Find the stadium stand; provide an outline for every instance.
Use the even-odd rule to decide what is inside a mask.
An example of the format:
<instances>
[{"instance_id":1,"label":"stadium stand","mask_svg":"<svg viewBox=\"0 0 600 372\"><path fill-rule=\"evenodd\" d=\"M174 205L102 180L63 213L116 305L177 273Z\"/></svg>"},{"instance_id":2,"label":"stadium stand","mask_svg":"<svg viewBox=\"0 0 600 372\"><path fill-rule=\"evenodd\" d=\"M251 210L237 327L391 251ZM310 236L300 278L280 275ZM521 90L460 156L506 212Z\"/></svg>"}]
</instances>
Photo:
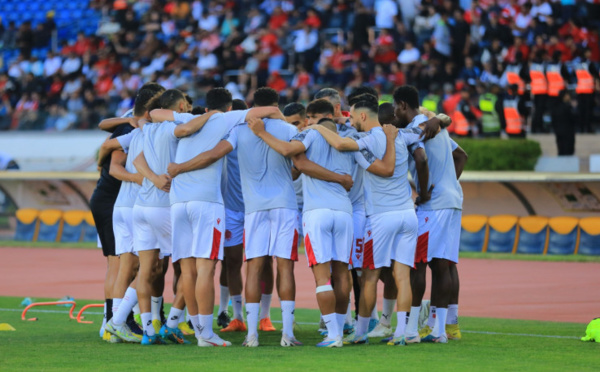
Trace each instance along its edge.
<instances>
[{"instance_id":1,"label":"stadium stand","mask_svg":"<svg viewBox=\"0 0 600 372\"><path fill-rule=\"evenodd\" d=\"M62 218L63 220L63 225L62 232L60 240L62 242L77 242L81 241L83 237L84 229L83 223L86 212L78 210L73 210L71 211L65 211Z\"/></svg>"},{"instance_id":2,"label":"stadium stand","mask_svg":"<svg viewBox=\"0 0 600 372\"><path fill-rule=\"evenodd\" d=\"M577 251L577 254L588 255L600 255L600 218L596 217L586 217L588 218L583 218L579 221L580 235L579 243Z\"/></svg>"},{"instance_id":3,"label":"stadium stand","mask_svg":"<svg viewBox=\"0 0 600 372\"><path fill-rule=\"evenodd\" d=\"M548 231L548 218L540 216L528 216L519 218L519 235L518 242L515 248L515 253L536 254L542 254L544 251L546 246Z\"/></svg>"},{"instance_id":4,"label":"stadium stand","mask_svg":"<svg viewBox=\"0 0 600 372\"><path fill-rule=\"evenodd\" d=\"M550 254L572 254L577 252L577 247L579 238L578 219L573 217L554 217L549 219L549 232L548 245L545 253Z\"/></svg>"},{"instance_id":5,"label":"stadium stand","mask_svg":"<svg viewBox=\"0 0 600 372\"><path fill-rule=\"evenodd\" d=\"M482 252L487 242L488 236L488 217L481 215L466 215L462 217L461 226L460 251L478 252Z\"/></svg>"},{"instance_id":6,"label":"stadium stand","mask_svg":"<svg viewBox=\"0 0 600 372\"><path fill-rule=\"evenodd\" d=\"M42 210L39 215L39 222L38 235L36 241L53 242L60 241L60 237L63 223L62 218L63 212L59 210L50 209L48 210Z\"/></svg>"},{"instance_id":7,"label":"stadium stand","mask_svg":"<svg viewBox=\"0 0 600 372\"><path fill-rule=\"evenodd\" d=\"M34 241L37 239L38 223L39 210L33 209L20 209L16 211L16 218L17 222L15 236L15 240L24 241Z\"/></svg>"},{"instance_id":8,"label":"stadium stand","mask_svg":"<svg viewBox=\"0 0 600 372\"><path fill-rule=\"evenodd\" d=\"M499 215L490 217L488 221L489 225L489 232L488 237L487 252L505 253L509 253L513 252L518 236L518 217L513 215Z\"/></svg>"},{"instance_id":9,"label":"stadium stand","mask_svg":"<svg viewBox=\"0 0 600 372\"><path fill-rule=\"evenodd\" d=\"M91 211L87 211L84 216L84 219L82 223L83 227L83 242L97 242L98 238L94 220Z\"/></svg>"}]
</instances>

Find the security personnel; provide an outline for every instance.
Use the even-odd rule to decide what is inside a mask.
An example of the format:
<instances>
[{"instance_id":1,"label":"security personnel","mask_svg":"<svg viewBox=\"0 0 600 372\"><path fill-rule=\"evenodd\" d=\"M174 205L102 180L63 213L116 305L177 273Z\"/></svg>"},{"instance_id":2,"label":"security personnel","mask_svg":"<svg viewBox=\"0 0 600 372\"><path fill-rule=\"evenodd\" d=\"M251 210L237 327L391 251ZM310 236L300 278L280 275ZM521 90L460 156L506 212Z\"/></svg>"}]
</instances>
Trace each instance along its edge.
<instances>
[{"instance_id":1,"label":"security personnel","mask_svg":"<svg viewBox=\"0 0 600 372\"><path fill-rule=\"evenodd\" d=\"M525 84L523 80L520 75L522 68L520 64L510 64L506 66L503 78L504 84L506 84L502 86L508 87L510 85L518 85L518 94L521 96L525 94Z\"/></svg>"},{"instance_id":2,"label":"security personnel","mask_svg":"<svg viewBox=\"0 0 600 372\"><path fill-rule=\"evenodd\" d=\"M423 99L422 106L429 110L429 111L437 113L441 112L440 107L441 98L439 85L433 83L430 87L429 92Z\"/></svg>"},{"instance_id":3,"label":"security personnel","mask_svg":"<svg viewBox=\"0 0 600 372\"><path fill-rule=\"evenodd\" d=\"M534 109L532 121L532 133L538 133L543 131L543 116L546 108L548 93L548 86L545 74L545 71L543 63L543 52L538 52L529 67L530 85L531 94L533 95L533 99Z\"/></svg>"},{"instance_id":4,"label":"security personnel","mask_svg":"<svg viewBox=\"0 0 600 372\"><path fill-rule=\"evenodd\" d=\"M501 121L501 126L510 138L525 138L526 132L524 129L522 112L524 112L524 107L523 100L518 95L518 85L514 84L509 86L506 92L498 102L499 106L502 108L500 117Z\"/></svg>"},{"instance_id":5,"label":"security personnel","mask_svg":"<svg viewBox=\"0 0 600 372\"><path fill-rule=\"evenodd\" d=\"M487 92L481 95L479 99L479 108L482 113L481 121L482 125L482 133L484 137L499 137L501 129L500 118L498 107L498 95L499 87L494 84L491 88L490 92Z\"/></svg>"},{"instance_id":6,"label":"security personnel","mask_svg":"<svg viewBox=\"0 0 600 372\"><path fill-rule=\"evenodd\" d=\"M586 50L584 55L585 59L578 63L574 63L573 67L576 77L576 87L575 91L577 95L578 107L580 115L579 120L581 133L593 133L591 122L594 104L595 80L599 76L598 71L594 65L590 60L591 54L590 49Z\"/></svg>"},{"instance_id":7,"label":"security personnel","mask_svg":"<svg viewBox=\"0 0 600 372\"><path fill-rule=\"evenodd\" d=\"M470 94L469 93L468 88L464 88L461 92L461 99L456 107L454 111L450 116L454 125L454 133L459 136L469 136L469 134L476 135L476 126L470 124L475 122L477 118L473 112L469 99Z\"/></svg>"}]
</instances>

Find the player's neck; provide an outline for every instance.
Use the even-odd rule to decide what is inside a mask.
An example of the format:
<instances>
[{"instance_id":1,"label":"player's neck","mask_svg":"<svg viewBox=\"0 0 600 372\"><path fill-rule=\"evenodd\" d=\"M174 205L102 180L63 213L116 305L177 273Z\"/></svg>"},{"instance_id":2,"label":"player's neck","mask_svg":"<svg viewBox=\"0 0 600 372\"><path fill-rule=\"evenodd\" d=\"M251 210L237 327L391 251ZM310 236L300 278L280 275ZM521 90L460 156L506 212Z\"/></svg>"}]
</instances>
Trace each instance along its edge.
<instances>
[{"instance_id":1,"label":"player's neck","mask_svg":"<svg viewBox=\"0 0 600 372\"><path fill-rule=\"evenodd\" d=\"M367 132L374 128L379 127L381 127L381 125L377 119L373 119L375 120L368 120L363 124L363 128L365 132Z\"/></svg>"},{"instance_id":2,"label":"player's neck","mask_svg":"<svg viewBox=\"0 0 600 372\"><path fill-rule=\"evenodd\" d=\"M408 115L407 116L409 120L408 121L409 123L413 121L415 117L421 114L419 110L415 109L411 109L408 113Z\"/></svg>"}]
</instances>

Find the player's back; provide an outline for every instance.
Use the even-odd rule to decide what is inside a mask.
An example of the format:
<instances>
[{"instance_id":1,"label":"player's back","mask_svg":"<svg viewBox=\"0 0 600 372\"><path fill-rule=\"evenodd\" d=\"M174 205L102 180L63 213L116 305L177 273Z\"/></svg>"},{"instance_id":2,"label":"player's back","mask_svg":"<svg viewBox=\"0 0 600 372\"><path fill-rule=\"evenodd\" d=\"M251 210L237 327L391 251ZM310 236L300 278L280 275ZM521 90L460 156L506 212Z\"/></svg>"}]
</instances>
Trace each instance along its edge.
<instances>
[{"instance_id":1,"label":"player's back","mask_svg":"<svg viewBox=\"0 0 600 372\"><path fill-rule=\"evenodd\" d=\"M242 193L240 173L237 149L233 149L225 158L225 171L222 176L222 193L225 207L230 210L240 212L244 212L244 202Z\"/></svg>"},{"instance_id":2,"label":"player's back","mask_svg":"<svg viewBox=\"0 0 600 372\"><path fill-rule=\"evenodd\" d=\"M168 164L174 160L177 147L178 139L174 134L176 124L172 122L166 121L159 123L149 123L144 126L143 147L144 156L149 167L154 174L161 175L167 173ZM144 178L136 204L151 207L165 207L170 205L169 200L169 194L156 188L148 179Z\"/></svg>"},{"instance_id":3,"label":"player's back","mask_svg":"<svg viewBox=\"0 0 600 372\"><path fill-rule=\"evenodd\" d=\"M330 209L352 213L352 205L347 191L340 184L321 180L303 174L302 176L304 205L303 212L316 209ZM302 135L311 136L315 136L307 150L306 155L309 160L333 172L341 174L351 174L354 162L352 153L344 152L340 152L331 147L323 137L314 130L309 130L300 134L296 139L301 140Z\"/></svg>"},{"instance_id":4,"label":"player's back","mask_svg":"<svg viewBox=\"0 0 600 372\"><path fill-rule=\"evenodd\" d=\"M296 195L291 174L291 160L281 155L272 149L249 129L247 125L240 125L236 127L238 159L246 214L261 210L280 208L297 209ZM275 137L283 141L288 141L297 133L297 129L284 121L275 119L264 119L265 130Z\"/></svg>"},{"instance_id":5,"label":"player's back","mask_svg":"<svg viewBox=\"0 0 600 372\"><path fill-rule=\"evenodd\" d=\"M127 151L127 157L125 167L126 171L132 174L138 173L137 170L133 164L133 162L142 151L143 150L144 138L142 130L138 128L133 130L130 134L133 135ZM133 207L141 186L134 182L123 182L120 189L119 194L115 203L115 206Z\"/></svg>"}]
</instances>

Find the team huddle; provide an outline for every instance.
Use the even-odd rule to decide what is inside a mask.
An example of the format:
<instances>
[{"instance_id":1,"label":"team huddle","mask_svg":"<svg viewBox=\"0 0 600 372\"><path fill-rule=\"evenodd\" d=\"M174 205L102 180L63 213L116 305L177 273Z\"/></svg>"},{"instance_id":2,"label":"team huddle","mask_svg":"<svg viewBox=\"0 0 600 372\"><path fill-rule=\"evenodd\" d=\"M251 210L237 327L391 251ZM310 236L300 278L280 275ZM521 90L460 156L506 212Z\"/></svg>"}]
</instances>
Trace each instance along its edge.
<instances>
[{"instance_id":1,"label":"team huddle","mask_svg":"<svg viewBox=\"0 0 600 372\"><path fill-rule=\"evenodd\" d=\"M292 102L280 112L278 92L266 87L256 90L252 109L223 88L213 88L206 94L206 109L192 108L185 94L149 82L138 93L132 114L103 121L99 127L115 132L100 148L99 166L122 184L112 199L101 177L91 203L104 253L108 260L104 337L115 342L124 341L152 345L171 341L178 344L190 343L183 336L194 333L200 347L231 346L213 331L216 263L221 260L221 300L217 322L222 332L248 332L242 346L259 346L259 331L275 331L268 316L274 281L281 301L282 325L281 347L302 346L293 333L296 290L294 268L301 239L316 283L316 298L321 314L322 348L368 343L370 337L380 337L389 345L428 342L446 343L449 338L459 339L458 316L458 253L463 193L458 180L468 156L448 135L449 117L420 109L417 89L405 85L394 92L394 103L380 103L376 91L368 87L357 87L347 98L349 113L341 110L342 99L335 89L323 88L307 106ZM161 316L159 309L170 255L175 273L173 304L167 317ZM419 315L424 292L427 265L432 269L432 298L427 324L419 329ZM382 317L377 320L377 284L380 279L385 285ZM356 323L351 314L350 295L353 288L357 311ZM418 198L413 202L408 172L415 181ZM231 297L234 316L230 319L226 308ZM390 326L395 305L397 318L396 330ZM242 284L241 263L246 262L246 281ZM131 311L140 313L141 330ZM245 323L242 308L242 289L245 297Z\"/></svg>"}]
</instances>

